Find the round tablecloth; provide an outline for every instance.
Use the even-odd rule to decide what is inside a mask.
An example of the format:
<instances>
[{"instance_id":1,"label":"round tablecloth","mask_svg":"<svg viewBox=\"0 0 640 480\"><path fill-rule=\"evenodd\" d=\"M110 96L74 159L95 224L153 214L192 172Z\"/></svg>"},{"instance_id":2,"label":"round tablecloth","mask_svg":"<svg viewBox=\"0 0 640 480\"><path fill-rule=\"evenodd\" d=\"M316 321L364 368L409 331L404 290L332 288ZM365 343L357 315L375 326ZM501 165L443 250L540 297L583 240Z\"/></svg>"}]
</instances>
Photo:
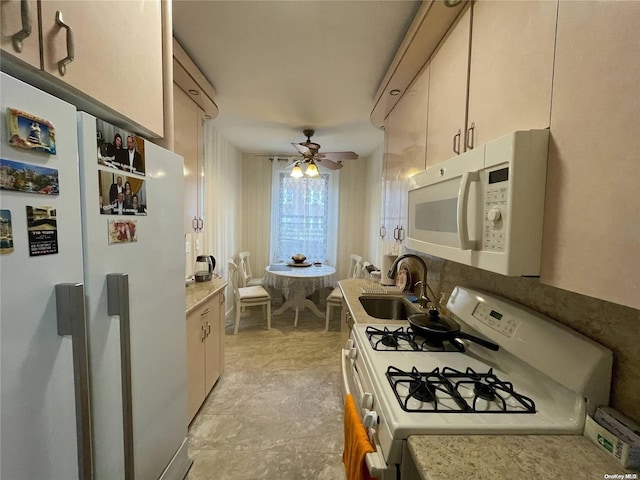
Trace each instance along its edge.
<instances>
[{"instance_id":1,"label":"round tablecloth","mask_svg":"<svg viewBox=\"0 0 640 480\"><path fill-rule=\"evenodd\" d=\"M265 272L264 284L267 286L280 289L287 300L295 298L299 299L303 299L312 294L313 292L322 288L335 286L336 281L335 276L335 268L327 265L323 265L318 267L313 265L306 267L294 267L284 264L274 264L266 267Z\"/></svg>"}]
</instances>

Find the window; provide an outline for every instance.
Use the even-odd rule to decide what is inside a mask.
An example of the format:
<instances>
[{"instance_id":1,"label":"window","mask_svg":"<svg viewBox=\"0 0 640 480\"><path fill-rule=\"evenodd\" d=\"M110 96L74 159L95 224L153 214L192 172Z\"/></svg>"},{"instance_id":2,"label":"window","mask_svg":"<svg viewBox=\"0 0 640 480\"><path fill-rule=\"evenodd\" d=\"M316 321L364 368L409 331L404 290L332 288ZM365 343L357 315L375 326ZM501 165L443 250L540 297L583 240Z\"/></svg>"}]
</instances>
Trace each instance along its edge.
<instances>
[{"instance_id":1,"label":"window","mask_svg":"<svg viewBox=\"0 0 640 480\"><path fill-rule=\"evenodd\" d=\"M337 209L332 207L337 204L337 189L334 185L336 179L332 173L322 173L316 178L292 178L289 171L275 171L272 202L271 257L274 262L288 262L295 253L301 253L307 257L308 261L319 261L323 263L335 264L337 241Z\"/></svg>"}]
</instances>

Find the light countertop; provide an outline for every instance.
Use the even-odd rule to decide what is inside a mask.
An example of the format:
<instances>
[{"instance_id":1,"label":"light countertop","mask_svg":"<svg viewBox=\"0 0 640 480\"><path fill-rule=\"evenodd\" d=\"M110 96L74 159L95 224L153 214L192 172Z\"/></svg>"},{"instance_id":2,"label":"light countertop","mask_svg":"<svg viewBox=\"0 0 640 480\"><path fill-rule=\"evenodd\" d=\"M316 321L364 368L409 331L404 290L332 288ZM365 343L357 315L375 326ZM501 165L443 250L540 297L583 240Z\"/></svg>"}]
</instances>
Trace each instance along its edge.
<instances>
[{"instance_id":1,"label":"light countertop","mask_svg":"<svg viewBox=\"0 0 640 480\"><path fill-rule=\"evenodd\" d=\"M562 479L601 480L605 478L615 478L616 473L624 479L627 472L620 464L598 449L588 438L577 435L441 435L433 436L409 436L408 445L422 480L436 480L454 478L479 480L518 479Z\"/></svg>"},{"instance_id":2,"label":"light countertop","mask_svg":"<svg viewBox=\"0 0 640 480\"><path fill-rule=\"evenodd\" d=\"M211 296L222 290L226 287L228 282L226 280L219 278L214 278L210 281L204 282L195 282L186 285L186 313L188 314L204 302Z\"/></svg>"},{"instance_id":3,"label":"light countertop","mask_svg":"<svg viewBox=\"0 0 640 480\"><path fill-rule=\"evenodd\" d=\"M417 435L409 437L408 445L423 480L440 480L453 478L483 480L513 479L517 478L534 480L556 478L603 479L607 475L624 474L628 472L620 464L603 452L587 438L579 435ZM397 321L380 320L368 315L358 300L363 293L361 289L367 286L367 281L358 279L347 279L339 282L344 299L355 323L394 323L407 326L407 320Z\"/></svg>"}]
</instances>

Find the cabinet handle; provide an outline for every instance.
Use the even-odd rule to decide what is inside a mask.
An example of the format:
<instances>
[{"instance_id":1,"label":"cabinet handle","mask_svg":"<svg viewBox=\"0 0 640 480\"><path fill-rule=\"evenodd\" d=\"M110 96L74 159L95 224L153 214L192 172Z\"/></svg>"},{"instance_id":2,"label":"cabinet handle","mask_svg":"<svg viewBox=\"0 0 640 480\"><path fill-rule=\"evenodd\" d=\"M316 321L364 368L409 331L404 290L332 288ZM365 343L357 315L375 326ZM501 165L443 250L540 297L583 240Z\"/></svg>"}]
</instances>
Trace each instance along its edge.
<instances>
[{"instance_id":1,"label":"cabinet handle","mask_svg":"<svg viewBox=\"0 0 640 480\"><path fill-rule=\"evenodd\" d=\"M201 313L201 317L208 315L209 311L208 307L206 310L205 310Z\"/></svg>"},{"instance_id":2,"label":"cabinet handle","mask_svg":"<svg viewBox=\"0 0 640 480\"><path fill-rule=\"evenodd\" d=\"M192 220L192 228L197 231L198 227L198 221L196 217L194 215L194 218Z\"/></svg>"},{"instance_id":3,"label":"cabinet handle","mask_svg":"<svg viewBox=\"0 0 640 480\"><path fill-rule=\"evenodd\" d=\"M224 293L222 293L220 299L221 297L220 304L223 305L224 305L226 301L226 298Z\"/></svg>"},{"instance_id":4,"label":"cabinet handle","mask_svg":"<svg viewBox=\"0 0 640 480\"><path fill-rule=\"evenodd\" d=\"M204 220L201 218L199 218L198 221L198 230L202 231L204 227Z\"/></svg>"},{"instance_id":5,"label":"cabinet handle","mask_svg":"<svg viewBox=\"0 0 640 480\"><path fill-rule=\"evenodd\" d=\"M453 136L453 146L452 146L454 154L460 154L460 147L461 133L461 129L458 129L457 133Z\"/></svg>"},{"instance_id":6,"label":"cabinet handle","mask_svg":"<svg viewBox=\"0 0 640 480\"><path fill-rule=\"evenodd\" d=\"M19 53L21 53L23 49L23 41L30 36L32 31L31 20L29 10L28 0L21 0L20 4L21 14L21 24L22 28L19 32L15 33L12 37L12 41L14 49Z\"/></svg>"},{"instance_id":7,"label":"cabinet handle","mask_svg":"<svg viewBox=\"0 0 640 480\"><path fill-rule=\"evenodd\" d=\"M379 234L381 238L384 238L386 235L386 228L383 226L381 226L380 229Z\"/></svg>"},{"instance_id":8,"label":"cabinet handle","mask_svg":"<svg viewBox=\"0 0 640 480\"><path fill-rule=\"evenodd\" d=\"M204 324L201 324L201 333L200 338L203 342L206 337L207 336L206 331Z\"/></svg>"},{"instance_id":9,"label":"cabinet handle","mask_svg":"<svg viewBox=\"0 0 640 480\"><path fill-rule=\"evenodd\" d=\"M67 56L63 59L58 62L59 72L61 76L66 76L66 66L73 61L75 56L74 51L75 50L74 45L73 33L72 29L69 25L65 24L62 15L62 11L56 11L56 23L61 27L66 29L66 36Z\"/></svg>"},{"instance_id":10,"label":"cabinet handle","mask_svg":"<svg viewBox=\"0 0 640 480\"><path fill-rule=\"evenodd\" d=\"M472 122L471 125L467 131L466 137L466 145L467 149L473 149L474 145L474 138L475 122Z\"/></svg>"},{"instance_id":11,"label":"cabinet handle","mask_svg":"<svg viewBox=\"0 0 640 480\"><path fill-rule=\"evenodd\" d=\"M402 242L405 238L404 232L404 228L401 226L398 230L398 241Z\"/></svg>"},{"instance_id":12,"label":"cabinet handle","mask_svg":"<svg viewBox=\"0 0 640 480\"><path fill-rule=\"evenodd\" d=\"M211 332L211 325L208 321L206 324L207 325L206 332L206 336L209 336Z\"/></svg>"},{"instance_id":13,"label":"cabinet handle","mask_svg":"<svg viewBox=\"0 0 640 480\"><path fill-rule=\"evenodd\" d=\"M394 228L394 240L398 241L399 239L398 233L399 229L399 226L396 226L396 228Z\"/></svg>"}]
</instances>

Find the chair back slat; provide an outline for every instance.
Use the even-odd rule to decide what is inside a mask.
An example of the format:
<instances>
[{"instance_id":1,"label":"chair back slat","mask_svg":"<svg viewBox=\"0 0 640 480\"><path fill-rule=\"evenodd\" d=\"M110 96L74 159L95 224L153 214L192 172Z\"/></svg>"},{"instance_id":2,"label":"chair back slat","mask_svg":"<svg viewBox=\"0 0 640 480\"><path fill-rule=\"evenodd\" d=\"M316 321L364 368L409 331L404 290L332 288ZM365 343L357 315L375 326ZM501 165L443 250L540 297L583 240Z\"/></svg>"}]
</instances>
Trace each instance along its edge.
<instances>
[{"instance_id":1,"label":"chair back slat","mask_svg":"<svg viewBox=\"0 0 640 480\"><path fill-rule=\"evenodd\" d=\"M241 272L242 287L247 287L252 279L253 278L250 266L250 259L249 261L250 251L244 251L239 253L239 265Z\"/></svg>"}]
</instances>

